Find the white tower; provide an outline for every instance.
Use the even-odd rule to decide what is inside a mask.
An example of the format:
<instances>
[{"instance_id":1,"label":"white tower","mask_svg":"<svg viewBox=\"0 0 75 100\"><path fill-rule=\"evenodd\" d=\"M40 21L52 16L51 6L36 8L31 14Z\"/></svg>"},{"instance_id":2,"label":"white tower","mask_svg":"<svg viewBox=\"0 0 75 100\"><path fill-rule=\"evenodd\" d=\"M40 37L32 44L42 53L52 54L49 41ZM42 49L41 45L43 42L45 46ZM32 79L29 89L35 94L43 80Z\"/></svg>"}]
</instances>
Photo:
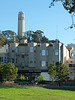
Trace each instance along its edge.
<instances>
[{"instance_id":1,"label":"white tower","mask_svg":"<svg viewBox=\"0 0 75 100\"><path fill-rule=\"evenodd\" d=\"M24 12L19 12L18 17L18 35L19 35L23 37L25 32L25 28L24 17Z\"/></svg>"}]
</instances>

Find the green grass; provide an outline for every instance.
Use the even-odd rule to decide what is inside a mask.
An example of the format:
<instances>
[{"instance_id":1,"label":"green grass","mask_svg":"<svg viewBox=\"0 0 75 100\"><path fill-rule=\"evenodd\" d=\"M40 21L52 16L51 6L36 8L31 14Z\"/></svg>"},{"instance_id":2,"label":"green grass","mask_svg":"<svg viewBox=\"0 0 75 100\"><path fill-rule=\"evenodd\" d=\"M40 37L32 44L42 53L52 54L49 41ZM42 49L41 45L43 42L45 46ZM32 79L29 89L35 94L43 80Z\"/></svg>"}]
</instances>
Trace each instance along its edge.
<instances>
[{"instance_id":1,"label":"green grass","mask_svg":"<svg viewBox=\"0 0 75 100\"><path fill-rule=\"evenodd\" d=\"M69 87L60 87L54 88L56 87L51 88L39 87L0 87L0 100L75 100L75 88Z\"/></svg>"}]
</instances>

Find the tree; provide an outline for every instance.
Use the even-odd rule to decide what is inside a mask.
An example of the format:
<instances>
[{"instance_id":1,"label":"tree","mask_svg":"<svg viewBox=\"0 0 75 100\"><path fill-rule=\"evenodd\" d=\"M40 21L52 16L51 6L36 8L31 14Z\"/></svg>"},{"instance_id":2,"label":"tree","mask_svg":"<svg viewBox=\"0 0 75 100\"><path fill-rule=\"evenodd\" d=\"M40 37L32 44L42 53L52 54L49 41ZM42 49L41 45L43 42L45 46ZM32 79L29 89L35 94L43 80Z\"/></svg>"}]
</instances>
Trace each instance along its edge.
<instances>
[{"instance_id":1,"label":"tree","mask_svg":"<svg viewBox=\"0 0 75 100\"><path fill-rule=\"evenodd\" d=\"M49 67L48 65L48 75L49 73L51 80L52 78L52 83L54 80L54 78L56 74L56 69L54 65L52 64L51 63Z\"/></svg>"},{"instance_id":2,"label":"tree","mask_svg":"<svg viewBox=\"0 0 75 100\"><path fill-rule=\"evenodd\" d=\"M14 35L17 34L13 31L9 30L4 30L6 31L2 31L2 33L6 38L6 43L10 44L8 43L14 40Z\"/></svg>"},{"instance_id":3,"label":"tree","mask_svg":"<svg viewBox=\"0 0 75 100\"><path fill-rule=\"evenodd\" d=\"M66 65L61 62L59 63L58 61L56 64L56 68L57 74L56 75L58 80L62 81L66 81L67 78L70 73L69 70L70 69L66 66L68 65Z\"/></svg>"},{"instance_id":4,"label":"tree","mask_svg":"<svg viewBox=\"0 0 75 100\"><path fill-rule=\"evenodd\" d=\"M44 76L40 75L37 79L38 83L40 81L44 81L44 79L45 81Z\"/></svg>"},{"instance_id":5,"label":"tree","mask_svg":"<svg viewBox=\"0 0 75 100\"><path fill-rule=\"evenodd\" d=\"M69 11L69 13L75 12L75 0L52 0L52 2L51 2L49 7L54 6L54 3L60 1L61 1L64 8Z\"/></svg>"},{"instance_id":6,"label":"tree","mask_svg":"<svg viewBox=\"0 0 75 100\"><path fill-rule=\"evenodd\" d=\"M50 39L49 41L48 38L44 36L42 36L41 42L44 43L50 43Z\"/></svg>"},{"instance_id":7,"label":"tree","mask_svg":"<svg viewBox=\"0 0 75 100\"><path fill-rule=\"evenodd\" d=\"M45 33L43 31L39 30L36 31L32 33L34 33L32 36L32 41L35 42L40 43L42 39L42 33Z\"/></svg>"},{"instance_id":8,"label":"tree","mask_svg":"<svg viewBox=\"0 0 75 100\"><path fill-rule=\"evenodd\" d=\"M23 37L18 35L15 36L16 42L20 42L20 40L25 39L27 38L24 36Z\"/></svg>"},{"instance_id":9,"label":"tree","mask_svg":"<svg viewBox=\"0 0 75 100\"><path fill-rule=\"evenodd\" d=\"M2 65L2 76L3 80L14 80L17 76L17 72L18 70L13 63L6 63Z\"/></svg>"},{"instance_id":10,"label":"tree","mask_svg":"<svg viewBox=\"0 0 75 100\"><path fill-rule=\"evenodd\" d=\"M2 47L6 40L6 39L1 33L0 35L0 47Z\"/></svg>"},{"instance_id":11,"label":"tree","mask_svg":"<svg viewBox=\"0 0 75 100\"><path fill-rule=\"evenodd\" d=\"M71 28L71 30L74 26L75 28L74 18L73 17L75 17L75 0L52 0L52 2L50 4L49 8L51 8L51 6L54 6L54 3L59 1L62 2L63 7L71 14L72 14L72 24L71 26L66 29Z\"/></svg>"},{"instance_id":12,"label":"tree","mask_svg":"<svg viewBox=\"0 0 75 100\"><path fill-rule=\"evenodd\" d=\"M32 41L32 36L33 32L34 31L30 30L25 32L25 36L29 43L30 42Z\"/></svg>"},{"instance_id":13,"label":"tree","mask_svg":"<svg viewBox=\"0 0 75 100\"><path fill-rule=\"evenodd\" d=\"M29 43L30 42L33 41L31 42L42 43L50 43L50 42L47 37L43 36L43 34L44 32L40 30L35 30L37 31L28 30L30 31L25 32L25 36Z\"/></svg>"}]
</instances>

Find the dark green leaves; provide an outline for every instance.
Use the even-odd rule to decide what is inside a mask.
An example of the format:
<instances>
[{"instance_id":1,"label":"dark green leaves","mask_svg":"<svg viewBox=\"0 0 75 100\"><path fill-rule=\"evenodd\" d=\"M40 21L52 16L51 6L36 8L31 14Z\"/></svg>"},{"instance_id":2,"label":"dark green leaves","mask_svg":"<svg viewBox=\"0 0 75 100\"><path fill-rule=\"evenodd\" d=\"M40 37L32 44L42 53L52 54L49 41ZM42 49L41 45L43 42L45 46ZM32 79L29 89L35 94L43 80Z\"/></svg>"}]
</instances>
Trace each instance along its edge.
<instances>
[{"instance_id":1,"label":"dark green leaves","mask_svg":"<svg viewBox=\"0 0 75 100\"><path fill-rule=\"evenodd\" d=\"M16 68L14 64L10 63L6 63L4 64L0 64L0 70L1 74L0 72L1 76L0 79L3 80L12 80L16 78L18 69Z\"/></svg>"},{"instance_id":2,"label":"dark green leaves","mask_svg":"<svg viewBox=\"0 0 75 100\"><path fill-rule=\"evenodd\" d=\"M69 11L69 13L75 12L75 0L52 0L52 2L50 4L49 8L52 6L54 6L54 3L59 1L62 2L63 7L67 10Z\"/></svg>"}]
</instances>

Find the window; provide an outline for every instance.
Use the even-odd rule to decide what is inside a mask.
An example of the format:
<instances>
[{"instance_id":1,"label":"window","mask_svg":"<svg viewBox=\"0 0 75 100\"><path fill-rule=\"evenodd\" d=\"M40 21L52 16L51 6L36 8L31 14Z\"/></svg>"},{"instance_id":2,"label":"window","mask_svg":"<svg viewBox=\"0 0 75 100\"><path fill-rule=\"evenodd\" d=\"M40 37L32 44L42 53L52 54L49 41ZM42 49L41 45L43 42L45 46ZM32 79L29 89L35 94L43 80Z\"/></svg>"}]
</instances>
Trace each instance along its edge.
<instances>
[{"instance_id":1,"label":"window","mask_svg":"<svg viewBox=\"0 0 75 100\"><path fill-rule=\"evenodd\" d=\"M46 62L46 66L48 66L48 62Z\"/></svg>"},{"instance_id":2,"label":"window","mask_svg":"<svg viewBox=\"0 0 75 100\"><path fill-rule=\"evenodd\" d=\"M3 62L3 57L1 57L1 62Z\"/></svg>"},{"instance_id":3,"label":"window","mask_svg":"<svg viewBox=\"0 0 75 100\"><path fill-rule=\"evenodd\" d=\"M12 52L15 52L15 50L12 50Z\"/></svg>"},{"instance_id":4,"label":"window","mask_svg":"<svg viewBox=\"0 0 75 100\"><path fill-rule=\"evenodd\" d=\"M6 51L7 53L7 48Z\"/></svg>"},{"instance_id":5,"label":"window","mask_svg":"<svg viewBox=\"0 0 75 100\"><path fill-rule=\"evenodd\" d=\"M16 59L16 64L17 62L17 57Z\"/></svg>"},{"instance_id":6,"label":"window","mask_svg":"<svg viewBox=\"0 0 75 100\"><path fill-rule=\"evenodd\" d=\"M36 50L33 51L36 52Z\"/></svg>"},{"instance_id":7,"label":"window","mask_svg":"<svg viewBox=\"0 0 75 100\"><path fill-rule=\"evenodd\" d=\"M33 47L30 47L30 52L33 52Z\"/></svg>"},{"instance_id":8,"label":"window","mask_svg":"<svg viewBox=\"0 0 75 100\"><path fill-rule=\"evenodd\" d=\"M45 56L45 50L42 50L42 56Z\"/></svg>"},{"instance_id":9,"label":"window","mask_svg":"<svg viewBox=\"0 0 75 100\"><path fill-rule=\"evenodd\" d=\"M4 59L5 64L7 61L6 60L6 56Z\"/></svg>"},{"instance_id":10,"label":"window","mask_svg":"<svg viewBox=\"0 0 75 100\"><path fill-rule=\"evenodd\" d=\"M58 49L55 49L55 55L59 55L59 53Z\"/></svg>"},{"instance_id":11,"label":"window","mask_svg":"<svg viewBox=\"0 0 75 100\"><path fill-rule=\"evenodd\" d=\"M12 63L14 63L14 58L12 58Z\"/></svg>"},{"instance_id":12,"label":"window","mask_svg":"<svg viewBox=\"0 0 75 100\"><path fill-rule=\"evenodd\" d=\"M22 55L22 58L24 58L24 55Z\"/></svg>"},{"instance_id":13,"label":"window","mask_svg":"<svg viewBox=\"0 0 75 100\"><path fill-rule=\"evenodd\" d=\"M30 61L30 63L33 63L33 61Z\"/></svg>"},{"instance_id":14,"label":"window","mask_svg":"<svg viewBox=\"0 0 75 100\"><path fill-rule=\"evenodd\" d=\"M36 61L33 62L36 64Z\"/></svg>"},{"instance_id":15,"label":"window","mask_svg":"<svg viewBox=\"0 0 75 100\"><path fill-rule=\"evenodd\" d=\"M3 62L3 57L0 57L0 62Z\"/></svg>"},{"instance_id":16,"label":"window","mask_svg":"<svg viewBox=\"0 0 75 100\"><path fill-rule=\"evenodd\" d=\"M69 67L75 67L75 64L69 64Z\"/></svg>"},{"instance_id":17,"label":"window","mask_svg":"<svg viewBox=\"0 0 75 100\"><path fill-rule=\"evenodd\" d=\"M46 66L46 62L44 61L42 61L42 67L45 67Z\"/></svg>"},{"instance_id":18,"label":"window","mask_svg":"<svg viewBox=\"0 0 75 100\"><path fill-rule=\"evenodd\" d=\"M69 67L72 67L72 64L69 64Z\"/></svg>"},{"instance_id":19,"label":"window","mask_svg":"<svg viewBox=\"0 0 75 100\"><path fill-rule=\"evenodd\" d=\"M36 48L34 46L34 52L36 52Z\"/></svg>"},{"instance_id":20,"label":"window","mask_svg":"<svg viewBox=\"0 0 75 100\"><path fill-rule=\"evenodd\" d=\"M75 67L75 64L72 64L73 67Z\"/></svg>"}]
</instances>

